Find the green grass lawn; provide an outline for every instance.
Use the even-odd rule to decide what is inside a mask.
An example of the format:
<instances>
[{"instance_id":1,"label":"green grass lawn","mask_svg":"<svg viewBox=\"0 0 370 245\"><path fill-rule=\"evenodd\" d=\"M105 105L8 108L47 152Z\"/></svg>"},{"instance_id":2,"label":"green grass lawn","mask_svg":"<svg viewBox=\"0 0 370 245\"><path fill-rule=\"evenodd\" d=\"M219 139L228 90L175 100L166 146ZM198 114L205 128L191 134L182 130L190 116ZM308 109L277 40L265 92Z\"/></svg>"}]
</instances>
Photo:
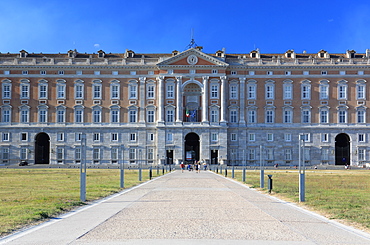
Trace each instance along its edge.
<instances>
[{"instance_id":1,"label":"green grass lawn","mask_svg":"<svg viewBox=\"0 0 370 245\"><path fill-rule=\"evenodd\" d=\"M369 231L370 227L370 170L319 170L311 171L306 171L305 177L306 183L305 202L301 204L326 216L331 219L337 219L364 229ZM267 174L273 174L273 189L271 194L293 202L299 202L299 176L298 171L290 170L265 170L265 187L262 191L267 191ZM247 170L246 175L246 184L252 187L259 189L260 185L260 170ZM235 179L242 182L242 171L239 170L235 172ZM231 177L231 171L229 168L228 177Z\"/></svg>"},{"instance_id":2,"label":"green grass lawn","mask_svg":"<svg viewBox=\"0 0 370 245\"><path fill-rule=\"evenodd\" d=\"M60 214L78 206L86 204L80 201L80 174L79 169L0 169L0 236L3 236L26 225ZM93 201L120 191L120 173L119 169L87 169L86 176L86 196L87 202ZM139 184L138 177L138 171L125 169L125 189ZM142 182L149 179L149 170L143 170L142 175ZM153 177L157 177L157 171L153 170ZM163 173L160 170L159 174Z\"/></svg>"}]
</instances>

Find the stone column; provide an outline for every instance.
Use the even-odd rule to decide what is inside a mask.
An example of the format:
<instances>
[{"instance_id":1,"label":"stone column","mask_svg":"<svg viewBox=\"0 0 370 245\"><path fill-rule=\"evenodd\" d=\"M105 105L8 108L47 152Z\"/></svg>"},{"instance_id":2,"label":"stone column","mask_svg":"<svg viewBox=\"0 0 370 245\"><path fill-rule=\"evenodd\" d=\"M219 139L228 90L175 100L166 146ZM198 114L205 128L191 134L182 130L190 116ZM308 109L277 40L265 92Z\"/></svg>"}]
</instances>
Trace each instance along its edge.
<instances>
[{"instance_id":1,"label":"stone column","mask_svg":"<svg viewBox=\"0 0 370 245\"><path fill-rule=\"evenodd\" d=\"M203 81L203 88L202 105L202 122L207 123L208 123L208 107L209 89L208 81L209 77L208 76L204 76L202 77Z\"/></svg>"},{"instance_id":2,"label":"stone column","mask_svg":"<svg viewBox=\"0 0 370 245\"><path fill-rule=\"evenodd\" d=\"M240 82L240 86L239 88L240 94L239 93L240 108L240 115L239 124L241 125L245 125L245 82L246 78L245 77L241 77L239 78Z\"/></svg>"},{"instance_id":3,"label":"stone column","mask_svg":"<svg viewBox=\"0 0 370 245\"><path fill-rule=\"evenodd\" d=\"M177 82L176 87L176 122L182 122L183 120L183 115L182 102L183 98L181 90L182 82L182 78L183 77L180 76L176 77Z\"/></svg>"},{"instance_id":4,"label":"stone column","mask_svg":"<svg viewBox=\"0 0 370 245\"><path fill-rule=\"evenodd\" d=\"M157 77L158 85L158 92L159 90L158 97L158 117L157 122L160 123L164 123L164 94L165 96L164 89L164 76L159 76L161 77Z\"/></svg>"},{"instance_id":5,"label":"stone column","mask_svg":"<svg viewBox=\"0 0 370 245\"><path fill-rule=\"evenodd\" d=\"M145 123L146 119L145 121L145 98L146 98L145 94L146 88L145 89L146 83L145 84L146 77L139 77L139 82L140 80L139 87L139 111L140 109L139 116L139 123Z\"/></svg>"},{"instance_id":6,"label":"stone column","mask_svg":"<svg viewBox=\"0 0 370 245\"><path fill-rule=\"evenodd\" d=\"M221 78L220 76L221 82L221 118L220 123L225 123L227 122L226 117L227 108L226 98L227 100L226 94L227 78L226 76L222 76Z\"/></svg>"}]
</instances>

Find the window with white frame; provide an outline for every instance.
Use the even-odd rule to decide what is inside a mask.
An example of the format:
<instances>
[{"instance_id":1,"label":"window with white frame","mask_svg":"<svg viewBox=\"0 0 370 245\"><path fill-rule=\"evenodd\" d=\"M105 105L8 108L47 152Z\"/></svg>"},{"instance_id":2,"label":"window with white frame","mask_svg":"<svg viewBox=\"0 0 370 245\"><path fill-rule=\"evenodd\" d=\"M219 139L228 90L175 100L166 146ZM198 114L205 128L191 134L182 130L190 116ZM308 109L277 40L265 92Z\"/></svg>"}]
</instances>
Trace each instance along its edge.
<instances>
[{"instance_id":1,"label":"window with white frame","mask_svg":"<svg viewBox=\"0 0 370 245\"><path fill-rule=\"evenodd\" d=\"M283 89L283 99L285 100L289 100L293 99L293 84L290 82L284 82Z\"/></svg>"},{"instance_id":2,"label":"window with white frame","mask_svg":"<svg viewBox=\"0 0 370 245\"><path fill-rule=\"evenodd\" d=\"M234 109L230 111L230 121L231 123L235 123L239 122L236 120L238 120L237 115L237 110Z\"/></svg>"},{"instance_id":3,"label":"window with white frame","mask_svg":"<svg viewBox=\"0 0 370 245\"><path fill-rule=\"evenodd\" d=\"M321 71L321 75L327 75L327 71Z\"/></svg>"},{"instance_id":4,"label":"window with white frame","mask_svg":"<svg viewBox=\"0 0 370 245\"><path fill-rule=\"evenodd\" d=\"M287 142L291 142L292 138L292 137L291 133L285 133L284 136L284 140Z\"/></svg>"},{"instance_id":5,"label":"window with white frame","mask_svg":"<svg viewBox=\"0 0 370 245\"><path fill-rule=\"evenodd\" d=\"M27 107L22 107L20 111L20 123L28 123L29 121L29 108Z\"/></svg>"},{"instance_id":6,"label":"window with white frame","mask_svg":"<svg viewBox=\"0 0 370 245\"><path fill-rule=\"evenodd\" d=\"M305 133L301 135L300 134L301 140L303 140L305 142L310 142L310 133Z\"/></svg>"},{"instance_id":7,"label":"window with white frame","mask_svg":"<svg viewBox=\"0 0 370 245\"><path fill-rule=\"evenodd\" d=\"M274 84L266 84L265 87L265 99L274 99Z\"/></svg>"},{"instance_id":8,"label":"window with white frame","mask_svg":"<svg viewBox=\"0 0 370 245\"><path fill-rule=\"evenodd\" d=\"M119 72L117 71L112 71L112 75L116 75L115 76L119 74Z\"/></svg>"},{"instance_id":9,"label":"window with white frame","mask_svg":"<svg viewBox=\"0 0 370 245\"><path fill-rule=\"evenodd\" d=\"M111 158L112 162L116 163L117 162L119 157L118 156L118 147L112 147L111 150Z\"/></svg>"},{"instance_id":10,"label":"window with white frame","mask_svg":"<svg viewBox=\"0 0 370 245\"><path fill-rule=\"evenodd\" d=\"M148 133L148 141L154 141L154 133Z\"/></svg>"},{"instance_id":11,"label":"window with white frame","mask_svg":"<svg viewBox=\"0 0 370 245\"><path fill-rule=\"evenodd\" d=\"M324 142L329 142L329 134L327 133L322 133L321 136L321 141Z\"/></svg>"},{"instance_id":12,"label":"window with white frame","mask_svg":"<svg viewBox=\"0 0 370 245\"><path fill-rule=\"evenodd\" d=\"M219 121L219 115L218 117L219 113L219 110L216 108L212 108L210 111L210 122L214 123Z\"/></svg>"},{"instance_id":13,"label":"window with white frame","mask_svg":"<svg viewBox=\"0 0 370 245\"><path fill-rule=\"evenodd\" d=\"M248 136L248 141L253 142L256 140L255 133L249 133Z\"/></svg>"},{"instance_id":14,"label":"window with white frame","mask_svg":"<svg viewBox=\"0 0 370 245\"><path fill-rule=\"evenodd\" d=\"M82 75L83 73L83 71L81 70L77 70L76 73L76 75Z\"/></svg>"},{"instance_id":15,"label":"window with white frame","mask_svg":"<svg viewBox=\"0 0 370 245\"><path fill-rule=\"evenodd\" d=\"M247 86L247 99L256 99L256 91L257 85L254 83L249 83Z\"/></svg>"},{"instance_id":16,"label":"window with white frame","mask_svg":"<svg viewBox=\"0 0 370 245\"><path fill-rule=\"evenodd\" d=\"M329 159L329 149L327 147L323 147L321 150L321 160L326 161L330 160Z\"/></svg>"},{"instance_id":17,"label":"window with white frame","mask_svg":"<svg viewBox=\"0 0 370 245\"><path fill-rule=\"evenodd\" d=\"M79 80L77 81L76 82L74 86L75 98L76 99L83 99L84 97L83 89L84 91L84 85L81 80Z\"/></svg>"},{"instance_id":18,"label":"window with white frame","mask_svg":"<svg viewBox=\"0 0 370 245\"><path fill-rule=\"evenodd\" d=\"M81 147L76 147L75 150L75 155L74 153L76 163L79 163L81 160Z\"/></svg>"},{"instance_id":19,"label":"window with white frame","mask_svg":"<svg viewBox=\"0 0 370 245\"><path fill-rule=\"evenodd\" d=\"M236 84L232 84L231 86L230 84L230 99L237 99L238 97L238 86Z\"/></svg>"},{"instance_id":20,"label":"window with white frame","mask_svg":"<svg viewBox=\"0 0 370 245\"><path fill-rule=\"evenodd\" d=\"M130 71L130 75L136 75L136 71Z\"/></svg>"},{"instance_id":21,"label":"window with white frame","mask_svg":"<svg viewBox=\"0 0 370 245\"><path fill-rule=\"evenodd\" d=\"M22 73L22 75L28 75L28 70L23 70Z\"/></svg>"},{"instance_id":22,"label":"window with white frame","mask_svg":"<svg viewBox=\"0 0 370 245\"><path fill-rule=\"evenodd\" d=\"M360 133L359 135L358 133L358 142L362 142L362 143L366 142L366 138L364 133Z\"/></svg>"},{"instance_id":23,"label":"window with white frame","mask_svg":"<svg viewBox=\"0 0 370 245\"><path fill-rule=\"evenodd\" d=\"M211 133L211 141L216 142L214 141L218 141L218 134L216 133Z\"/></svg>"},{"instance_id":24,"label":"window with white frame","mask_svg":"<svg viewBox=\"0 0 370 245\"><path fill-rule=\"evenodd\" d=\"M174 85L173 83L169 83L168 85L167 83L166 90L166 95L168 99L173 99L174 97Z\"/></svg>"},{"instance_id":25,"label":"window with white frame","mask_svg":"<svg viewBox=\"0 0 370 245\"><path fill-rule=\"evenodd\" d=\"M3 107L1 108L2 116L2 122L5 123L9 123L11 118L11 108L9 107Z\"/></svg>"},{"instance_id":26,"label":"window with white frame","mask_svg":"<svg viewBox=\"0 0 370 245\"><path fill-rule=\"evenodd\" d=\"M111 141L118 141L118 133L111 133Z\"/></svg>"},{"instance_id":27,"label":"window with white frame","mask_svg":"<svg viewBox=\"0 0 370 245\"><path fill-rule=\"evenodd\" d=\"M59 70L61 71L58 71L58 75L64 75L64 71L63 70Z\"/></svg>"},{"instance_id":28,"label":"window with white frame","mask_svg":"<svg viewBox=\"0 0 370 245\"><path fill-rule=\"evenodd\" d=\"M57 135L57 141L64 141L64 132L58 132Z\"/></svg>"},{"instance_id":29,"label":"window with white frame","mask_svg":"<svg viewBox=\"0 0 370 245\"><path fill-rule=\"evenodd\" d=\"M147 99L154 99L155 97L155 85L153 84L148 84L147 87Z\"/></svg>"},{"instance_id":30,"label":"window with white frame","mask_svg":"<svg viewBox=\"0 0 370 245\"><path fill-rule=\"evenodd\" d=\"M100 71L94 71L94 75L100 75Z\"/></svg>"},{"instance_id":31,"label":"window with white frame","mask_svg":"<svg viewBox=\"0 0 370 245\"><path fill-rule=\"evenodd\" d=\"M119 109L117 108L111 108L110 115L111 113L110 117L111 119L111 123L118 123L119 121Z\"/></svg>"},{"instance_id":32,"label":"window with white frame","mask_svg":"<svg viewBox=\"0 0 370 245\"><path fill-rule=\"evenodd\" d=\"M147 159L150 161L154 160L154 149L152 148L148 148L147 151Z\"/></svg>"},{"instance_id":33,"label":"window with white frame","mask_svg":"<svg viewBox=\"0 0 370 245\"><path fill-rule=\"evenodd\" d=\"M8 132L4 132L2 135L2 141L9 141L10 139L10 133Z\"/></svg>"},{"instance_id":34,"label":"window with white frame","mask_svg":"<svg viewBox=\"0 0 370 245\"><path fill-rule=\"evenodd\" d=\"M257 113L256 109L249 109L248 112L248 123L256 123L257 121Z\"/></svg>"},{"instance_id":35,"label":"window with white frame","mask_svg":"<svg viewBox=\"0 0 370 245\"><path fill-rule=\"evenodd\" d=\"M129 111L129 121L130 123L134 123L137 122L137 110L131 109Z\"/></svg>"},{"instance_id":36,"label":"window with white frame","mask_svg":"<svg viewBox=\"0 0 370 245\"><path fill-rule=\"evenodd\" d=\"M20 86L21 94L20 98L23 99L29 99L29 90L30 86L29 83L22 82Z\"/></svg>"},{"instance_id":37,"label":"window with white frame","mask_svg":"<svg viewBox=\"0 0 370 245\"><path fill-rule=\"evenodd\" d=\"M6 82L3 82L2 85L2 98L5 99L11 99L11 88L12 88L11 84L9 80L6 80Z\"/></svg>"},{"instance_id":38,"label":"window with white frame","mask_svg":"<svg viewBox=\"0 0 370 245\"><path fill-rule=\"evenodd\" d=\"M100 135L101 137L100 133L93 133L93 141L100 141L100 137L101 139Z\"/></svg>"},{"instance_id":39,"label":"window with white frame","mask_svg":"<svg viewBox=\"0 0 370 245\"><path fill-rule=\"evenodd\" d=\"M57 99L65 99L66 86L65 83L60 82L58 81L56 89L57 91Z\"/></svg>"},{"instance_id":40,"label":"window with white frame","mask_svg":"<svg viewBox=\"0 0 370 245\"><path fill-rule=\"evenodd\" d=\"M166 141L169 142L173 142L173 133L167 133L166 137Z\"/></svg>"},{"instance_id":41,"label":"window with white frame","mask_svg":"<svg viewBox=\"0 0 370 245\"><path fill-rule=\"evenodd\" d=\"M21 147L20 154L20 159L22 160L26 160L28 159L28 155L27 152L28 154L28 149L25 147Z\"/></svg>"},{"instance_id":42,"label":"window with white frame","mask_svg":"<svg viewBox=\"0 0 370 245\"><path fill-rule=\"evenodd\" d=\"M362 110L358 110L357 113L357 123L365 123L366 121L366 116L365 116L366 114L364 109L360 109Z\"/></svg>"},{"instance_id":43,"label":"window with white frame","mask_svg":"<svg viewBox=\"0 0 370 245\"><path fill-rule=\"evenodd\" d=\"M310 109L302 109L302 123L310 123L311 121L311 113Z\"/></svg>"},{"instance_id":44,"label":"window with white frame","mask_svg":"<svg viewBox=\"0 0 370 245\"><path fill-rule=\"evenodd\" d=\"M267 141L273 141L274 139L274 137L273 133L267 133Z\"/></svg>"},{"instance_id":45,"label":"window with white frame","mask_svg":"<svg viewBox=\"0 0 370 245\"><path fill-rule=\"evenodd\" d=\"M255 75L255 71L249 71L248 74L251 75Z\"/></svg>"},{"instance_id":46,"label":"window with white frame","mask_svg":"<svg viewBox=\"0 0 370 245\"><path fill-rule=\"evenodd\" d=\"M174 112L173 108L168 108L166 111L166 122L174 122Z\"/></svg>"},{"instance_id":47,"label":"window with white frame","mask_svg":"<svg viewBox=\"0 0 370 245\"><path fill-rule=\"evenodd\" d=\"M292 123L293 121L293 112L291 108L285 108L283 111L284 115L283 116L283 123Z\"/></svg>"},{"instance_id":48,"label":"window with white frame","mask_svg":"<svg viewBox=\"0 0 370 245\"><path fill-rule=\"evenodd\" d=\"M338 123L346 123L347 121L347 111L343 109L342 109L338 111Z\"/></svg>"},{"instance_id":49,"label":"window with white frame","mask_svg":"<svg viewBox=\"0 0 370 245\"><path fill-rule=\"evenodd\" d=\"M98 81L94 81L94 84L92 85L93 93L93 99L102 99L102 83L101 85L100 81L96 80Z\"/></svg>"},{"instance_id":50,"label":"window with white frame","mask_svg":"<svg viewBox=\"0 0 370 245\"><path fill-rule=\"evenodd\" d=\"M38 111L38 122L41 123L46 123L47 121L47 109L45 108L39 108Z\"/></svg>"},{"instance_id":51,"label":"window with white frame","mask_svg":"<svg viewBox=\"0 0 370 245\"><path fill-rule=\"evenodd\" d=\"M212 72L212 74L217 74L218 72L218 70L217 69L213 69Z\"/></svg>"},{"instance_id":52,"label":"window with white frame","mask_svg":"<svg viewBox=\"0 0 370 245\"><path fill-rule=\"evenodd\" d=\"M3 146L2 149L2 160L5 161L9 160L9 155L10 157L9 153L10 151L8 146Z\"/></svg>"},{"instance_id":53,"label":"window with white frame","mask_svg":"<svg viewBox=\"0 0 370 245\"><path fill-rule=\"evenodd\" d=\"M39 99L46 99L48 98L48 94L47 92L48 88L48 84L44 82L41 83L41 81L38 86L39 92Z\"/></svg>"},{"instance_id":54,"label":"window with white frame","mask_svg":"<svg viewBox=\"0 0 370 245\"><path fill-rule=\"evenodd\" d=\"M132 161L136 160L136 149L134 148L130 148L129 151L129 159Z\"/></svg>"},{"instance_id":55,"label":"window with white frame","mask_svg":"<svg viewBox=\"0 0 370 245\"><path fill-rule=\"evenodd\" d=\"M74 111L74 115L75 123L82 123L83 121L83 108L81 107L77 107L79 108L75 108Z\"/></svg>"},{"instance_id":56,"label":"window with white frame","mask_svg":"<svg viewBox=\"0 0 370 245\"><path fill-rule=\"evenodd\" d=\"M301 84L301 99L304 100L310 100L311 98L311 85L306 83L302 83L304 84Z\"/></svg>"},{"instance_id":57,"label":"window with white frame","mask_svg":"<svg viewBox=\"0 0 370 245\"><path fill-rule=\"evenodd\" d=\"M291 161L292 159L292 149L285 149L284 152L284 157L286 161Z\"/></svg>"},{"instance_id":58,"label":"window with white frame","mask_svg":"<svg viewBox=\"0 0 370 245\"><path fill-rule=\"evenodd\" d=\"M343 83L342 81L339 85L338 83L338 99L347 99L347 84L343 84Z\"/></svg>"},{"instance_id":59,"label":"window with white frame","mask_svg":"<svg viewBox=\"0 0 370 245\"><path fill-rule=\"evenodd\" d=\"M329 99L329 85L325 83L323 83L319 85L319 92L320 100L325 100Z\"/></svg>"},{"instance_id":60,"label":"window with white frame","mask_svg":"<svg viewBox=\"0 0 370 245\"><path fill-rule=\"evenodd\" d=\"M62 147L57 147L56 150L57 156L56 156L58 161L60 161L64 160L64 148Z\"/></svg>"},{"instance_id":61,"label":"window with white frame","mask_svg":"<svg viewBox=\"0 0 370 245\"><path fill-rule=\"evenodd\" d=\"M129 86L129 99L137 99L137 84L133 83L132 82Z\"/></svg>"},{"instance_id":62,"label":"window with white frame","mask_svg":"<svg viewBox=\"0 0 370 245\"><path fill-rule=\"evenodd\" d=\"M93 159L94 163L95 163L99 162L100 158L100 147L94 147L93 150Z\"/></svg>"},{"instance_id":63,"label":"window with white frame","mask_svg":"<svg viewBox=\"0 0 370 245\"><path fill-rule=\"evenodd\" d=\"M82 133L80 132L76 133L75 134L75 141L81 141L82 139Z\"/></svg>"},{"instance_id":64,"label":"window with white frame","mask_svg":"<svg viewBox=\"0 0 370 245\"><path fill-rule=\"evenodd\" d=\"M231 141L237 141L237 134L235 133L231 133Z\"/></svg>"},{"instance_id":65,"label":"window with white frame","mask_svg":"<svg viewBox=\"0 0 370 245\"><path fill-rule=\"evenodd\" d=\"M265 123L274 123L274 110L270 109L267 109L265 112Z\"/></svg>"},{"instance_id":66,"label":"window with white frame","mask_svg":"<svg viewBox=\"0 0 370 245\"><path fill-rule=\"evenodd\" d=\"M20 135L20 140L23 141L28 141L28 133L23 133L23 131Z\"/></svg>"},{"instance_id":67,"label":"window with white frame","mask_svg":"<svg viewBox=\"0 0 370 245\"><path fill-rule=\"evenodd\" d=\"M92 115L93 119L93 121L92 119L93 123L101 123L101 108L94 108L93 111Z\"/></svg>"},{"instance_id":68,"label":"window with white frame","mask_svg":"<svg viewBox=\"0 0 370 245\"><path fill-rule=\"evenodd\" d=\"M365 161L366 159L366 152L364 148L359 148L358 151L358 160L361 161Z\"/></svg>"},{"instance_id":69,"label":"window with white frame","mask_svg":"<svg viewBox=\"0 0 370 245\"><path fill-rule=\"evenodd\" d=\"M136 133L130 133L130 141L135 142L137 138L136 135Z\"/></svg>"},{"instance_id":70,"label":"window with white frame","mask_svg":"<svg viewBox=\"0 0 370 245\"><path fill-rule=\"evenodd\" d=\"M365 85L363 80L359 81L357 81L356 88L356 94L357 100L367 99L366 98L366 85Z\"/></svg>"},{"instance_id":71,"label":"window with white frame","mask_svg":"<svg viewBox=\"0 0 370 245\"><path fill-rule=\"evenodd\" d=\"M274 160L274 149L272 148L267 148L266 151L266 160Z\"/></svg>"},{"instance_id":72,"label":"window with white frame","mask_svg":"<svg viewBox=\"0 0 370 245\"><path fill-rule=\"evenodd\" d=\"M151 109L149 110L147 110L147 121L148 123L152 123L155 122L155 116L154 118L155 114L155 111Z\"/></svg>"},{"instance_id":73,"label":"window with white frame","mask_svg":"<svg viewBox=\"0 0 370 245\"><path fill-rule=\"evenodd\" d=\"M211 84L211 98L214 99L218 98L218 87L220 87L216 84Z\"/></svg>"},{"instance_id":74,"label":"window with white frame","mask_svg":"<svg viewBox=\"0 0 370 245\"><path fill-rule=\"evenodd\" d=\"M322 109L320 109L320 114L319 112L320 118L320 123L329 123L329 116L328 118L329 113L328 109L324 108Z\"/></svg>"},{"instance_id":75,"label":"window with white frame","mask_svg":"<svg viewBox=\"0 0 370 245\"><path fill-rule=\"evenodd\" d=\"M115 83L111 83L110 86L111 98L112 100L117 99L121 98L120 97L119 94L120 86L116 81Z\"/></svg>"},{"instance_id":76,"label":"window with white frame","mask_svg":"<svg viewBox=\"0 0 370 245\"><path fill-rule=\"evenodd\" d=\"M248 153L248 160L256 160L256 149L254 148L249 148Z\"/></svg>"}]
</instances>

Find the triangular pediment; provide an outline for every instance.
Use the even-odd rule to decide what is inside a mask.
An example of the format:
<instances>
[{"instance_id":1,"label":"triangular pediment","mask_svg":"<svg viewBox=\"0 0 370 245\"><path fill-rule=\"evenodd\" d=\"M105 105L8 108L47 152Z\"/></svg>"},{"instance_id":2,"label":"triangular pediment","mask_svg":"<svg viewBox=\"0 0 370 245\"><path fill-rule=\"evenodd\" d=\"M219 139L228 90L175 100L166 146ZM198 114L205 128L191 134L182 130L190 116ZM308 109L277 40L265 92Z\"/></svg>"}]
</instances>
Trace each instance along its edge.
<instances>
[{"instance_id":1,"label":"triangular pediment","mask_svg":"<svg viewBox=\"0 0 370 245\"><path fill-rule=\"evenodd\" d=\"M214 66L224 67L226 68L229 64L223 61L202 52L197 49L193 48L188 50L187 50L173 57L161 62L156 65L159 67L187 67L192 66L190 67L203 66L201 67Z\"/></svg>"}]
</instances>

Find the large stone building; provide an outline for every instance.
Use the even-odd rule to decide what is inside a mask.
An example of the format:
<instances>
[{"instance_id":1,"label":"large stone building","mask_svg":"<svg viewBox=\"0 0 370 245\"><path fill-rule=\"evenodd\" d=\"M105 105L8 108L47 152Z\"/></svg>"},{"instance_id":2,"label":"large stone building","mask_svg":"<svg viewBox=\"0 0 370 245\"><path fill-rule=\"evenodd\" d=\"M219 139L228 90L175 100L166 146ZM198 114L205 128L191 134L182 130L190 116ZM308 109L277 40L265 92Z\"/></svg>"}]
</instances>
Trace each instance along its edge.
<instances>
[{"instance_id":1,"label":"large stone building","mask_svg":"<svg viewBox=\"0 0 370 245\"><path fill-rule=\"evenodd\" d=\"M183 161L203 160L213 164L258 165L261 159L266 165L298 165L299 134L303 137L305 144L303 155L307 164L341 164L362 165L369 160L369 131L370 115L366 113L370 97L367 82L370 76L370 50L360 54L349 50L342 54L332 54L322 50L317 53L296 53L292 50L278 54L262 54L257 50L242 54L228 54L221 50L213 54L204 53L201 46L181 52L176 51L166 54L139 54L130 50L118 54L106 53L101 50L94 54L86 54L71 50L63 54L31 54L23 50L16 54L0 53L1 115L0 164L15 164L25 160L32 164L75 164L86 156L87 164L117 164L121 162L136 164L177 164ZM81 154L81 140L86 138L86 154Z\"/></svg>"}]
</instances>

